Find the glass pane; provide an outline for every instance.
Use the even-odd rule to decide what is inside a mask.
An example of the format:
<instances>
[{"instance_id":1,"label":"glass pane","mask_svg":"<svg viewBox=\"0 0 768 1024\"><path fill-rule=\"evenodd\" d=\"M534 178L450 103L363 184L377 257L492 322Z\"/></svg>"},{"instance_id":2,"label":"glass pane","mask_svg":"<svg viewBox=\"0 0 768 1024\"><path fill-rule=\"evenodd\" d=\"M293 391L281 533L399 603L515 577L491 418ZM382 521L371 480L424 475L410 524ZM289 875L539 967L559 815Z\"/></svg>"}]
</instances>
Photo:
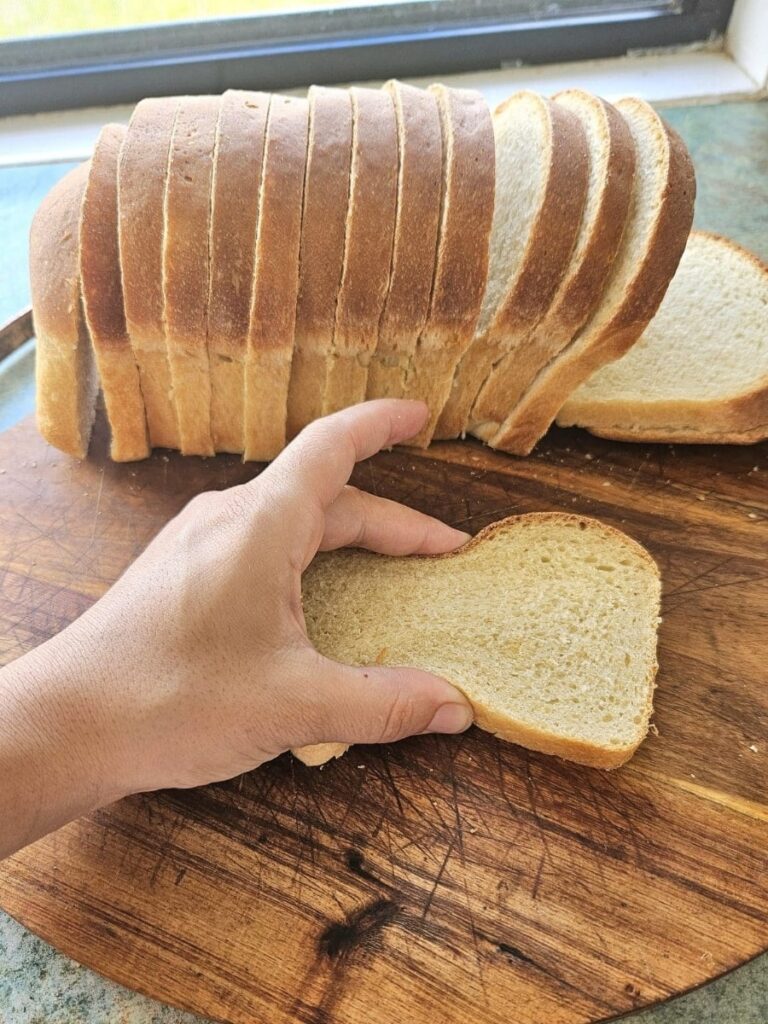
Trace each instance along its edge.
<instances>
[{"instance_id":1,"label":"glass pane","mask_svg":"<svg viewBox=\"0 0 768 1024\"><path fill-rule=\"evenodd\" d=\"M397 5L400 0L93 0L69 3L58 0L0 0L0 39L9 39L96 31L159 23L185 22L224 17L267 13L271 14L310 9L344 8L376 5L385 7ZM676 6L671 0L563 0L558 3L541 0L509 0L503 7L505 16L511 19L525 15L533 19L572 13L597 13ZM455 7L458 13L483 15L484 0L445 0L444 7ZM419 0L426 4L434 0Z\"/></svg>"}]
</instances>

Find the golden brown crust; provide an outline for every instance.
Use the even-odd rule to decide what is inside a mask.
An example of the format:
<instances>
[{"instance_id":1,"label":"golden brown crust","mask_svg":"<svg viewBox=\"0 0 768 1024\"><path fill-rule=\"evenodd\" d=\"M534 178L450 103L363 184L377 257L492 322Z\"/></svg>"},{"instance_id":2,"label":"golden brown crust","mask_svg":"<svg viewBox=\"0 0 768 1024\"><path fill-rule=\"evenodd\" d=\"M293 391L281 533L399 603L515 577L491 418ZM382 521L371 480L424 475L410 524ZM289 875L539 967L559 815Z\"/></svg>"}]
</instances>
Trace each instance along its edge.
<instances>
[{"instance_id":1,"label":"golden brown crust","mask_svg":"<svg viewBox=\"0 0 768 1024\"><path fill-rule=\"evenodd\" d=\"M287 402L294 338L299 269L302 200L308 136L308 104L306 100L273 95L267 125L245 375L244 426L244 459L249 460L267 460L275 457L286 443Z\"/></svg>"},{"instance_id":2,"label":"golden brown crust","mask_svg":"<svg viewBox=\"0 0 768 1024\"><path fill-rule=\"evenodd\" d=\"M614 107L597 97L581 92L586 102L594 104L603 121L607 148L606 174L601 184L601 193L590 238L581 253L579 266L556 295L549 310L530 336L506 355L495 373L497 409L493 417L474 425L473 433L485 440L493 436L504 420L513 418L515 406L540 370L568 344L592 313L600 299L627 221L635 171L635 148L628 125Z\"/></svg>"},{"instance_id":3,"label":"golden brown crust","mask_svg":"<svg viewBox=\"0 0 768 1024\"><path fill-rule=\"evenodd\" d=\"M38 429L47 442L76 458L85 458L94 416L98 383L89 339L81 307L78 258L79 216L90 165L85 163L67 173L48 193L35 213L30 230L30 280L36 341L36 413Z\"/></svg>"},{"instance_id":4,"label":"golden brown crust","mask_svg":"<svg viewBox=\"0 0 768 1024\"><path fill-rule=\"evenodd\" d=\"M244 362L246 356L266 121L270 98L266 93L229 90L221 98L214 153L210 226L210 265L207 327L211 382L211 433L215 450L240 453L243 449Z\"/></svg>"},{"instance_id":5,"label":"golden brown crust","mask_svg":"<svg viewBox=\"0 0 768 1024\"><path fill-rule=\"evenodd\" d=\"M489 247L495 195L495 142L490 112L483 96L471 90L451 89L440 84L429 87L437 98L440 112L443 144L443 180L440 223L435 271L427 323L417 343L417 353L406 384L405 397L427 401L431 414L424 428L409 444L425 448L435 436L447 436L438 429L442 411L449 397L456 368L471 342L480 311L488 273Z\"/></svg>"},{"instance_id":6,"label":"golden brown crust","mask_svg":"<svg viewBox=\"0 0 768 1024\"><path fill-rule=\"evenodd\" d=\"M149 451L145 412L138 371L126 328L120 271L117 216L117 172L120 150L127 131L123 125L108 125L103 128L96 145L82 202L79 232L79 262L84 312L95 355L111 431L111 456L114 461L132 461L148 457Z\"/></svg>"},{"instance_id":7,"label":"golden brown crust","mask_svg":"<svg viewBox=\"0 0 768 1024\"><path fill-rule=\"evenodd\" d=\"M141 100L134 110L122 148L118 172L118 214L120 259L126 324L139 371L151 446L179 448L179 430L171 395L172 384L165 339L163 281L164 198L172 131L179 104L179 97Z\"/></svg>"},{"instance_id":8,"label":"golden brown crust","mask_svg":"<svg viewBox=\"0 0 768 1024\"><path fill-rule=\"evenodd\" d=\"M599 367L621 356L637 341L657 310L681 258L691 227L695 194L695 175L688 151L679 136L655 115L667 149L667 175L653 230L642 261L613 316L586 345L579 335L553 363L542 371L515 410L513 416L487 441L491 446L519 455L527 455L550 426L569 395ZM650 110L643 100L627 99L618 102L619 110L634 106Z\"/></svg>"},{"instance_id":9,"label":"golden brown crust","mask_svg":"<svg viewBox=\"0 0 768 1024\"><path fill-rule=\"evenodd\" d=\"M540 213L530 239L521 272L490 327L488 340L493 367L520 340L528 336L546 315L567 270L580 227L589 183L589 156L586 132L579 118L571 110L545 100L551 121L552 152L549 171ZM492 369L471 406L465 429L473 423L503 418L510 409L506 375Z\"/></svg>"},{"instance_id":10,"label":"golden brown crust","mask_svg":"<svg viewBox=\"0 0 768 1024\"><path fill-rule=\"evenodd\" d=\"M182 454L212 455L215 451L211 434L211 379L206 337L209 270L209 226L213 156L220 101L219 96L189 96L181 99L173 131L165 196L165 214L163 268L165 334L173 387L173 400L179 427Z\"/></svg>"},{"instance_id":11,"label":"golden brown crust","mask_svg":"<svg viewBox=\"0 0 768 1024\"><path fill-rule=\"evenodd\" d=\"M441 201L443 160L441 127L437 101L433 93L391 80L384 87L392 96L397 117L399 162L396 228L389 289L379 326L378 346L370 365L366 397L402 397L405 391L405 383L418 338L426 323L434 274Z\"/></svg>"},{"instance_id":12,"label":"golden brown crust","mask_svg":"<svg viewBox=\"0 0 768 1024\"><path fill-rule=\"evenodd\" d=\"M313 86L309 91L309 135L299 262L300 271L295 330L295 342L289 390L287 435L289 439L322 413L327 358L332 347L336 305L342 275L349 193L352 146L352 107L349 91Z\"/></svg>"},{"instance_id":13,"label":"golden brown crust","mask_svg":"<svg viewBox=\"0 0 768 1024\"><path fill-rule=\"evenodd\" d=\"M327 414L364 400L370 359L378 344L379 322L389 286L396 213L398 157L397 128L394 104L389 92L352 87L351 92L353 115L352 153L349 199L342 278L338 296L332 352L327 364L322 411Z\"/></svg>"}]
</instances>

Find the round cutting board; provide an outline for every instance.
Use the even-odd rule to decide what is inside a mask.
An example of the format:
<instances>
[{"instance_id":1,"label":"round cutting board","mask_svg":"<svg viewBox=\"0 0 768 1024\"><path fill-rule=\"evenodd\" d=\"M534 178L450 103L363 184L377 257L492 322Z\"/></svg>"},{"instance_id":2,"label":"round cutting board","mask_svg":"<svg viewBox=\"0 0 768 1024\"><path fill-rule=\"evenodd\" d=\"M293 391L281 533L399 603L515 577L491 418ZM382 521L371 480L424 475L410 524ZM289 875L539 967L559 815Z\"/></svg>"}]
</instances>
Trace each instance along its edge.
<instances>
[{"instance_id":1,"label":"round cutting board","mask_svg":"<svg viewBox=\"0 0 768 1024\"><path fill-rule=\"evenodd\" d=\"M0 904L24 924L82 963L157 998L223 1021L321 1024L482 1022L486 1024L575 1024L606 1019L674 995L732 968L768 947L768 689L766 682L768 591L768 508L766 448L624 446L555 429L532 457L520 461L470 443L436 445L427 452L393 450L357 467L357 485L425 510L473 532L504 515L561 508L598 517L645 543L662 568L664 596L655 728L630 764L612 773L586 769L502 743L474 728L461 737L422 737L388 747L358 747L322 770L306 768L288 756L222 785L131 798L69 825L0 865ZM62 628L101 594L161 526L197 491L244 481L260 469L227 456L205 461L158 453L142 464L114 465L106 457L103 425L82 465L43 445L30 420L0 437L0 656L8 661Z\"/></svg>"}]
</instances>

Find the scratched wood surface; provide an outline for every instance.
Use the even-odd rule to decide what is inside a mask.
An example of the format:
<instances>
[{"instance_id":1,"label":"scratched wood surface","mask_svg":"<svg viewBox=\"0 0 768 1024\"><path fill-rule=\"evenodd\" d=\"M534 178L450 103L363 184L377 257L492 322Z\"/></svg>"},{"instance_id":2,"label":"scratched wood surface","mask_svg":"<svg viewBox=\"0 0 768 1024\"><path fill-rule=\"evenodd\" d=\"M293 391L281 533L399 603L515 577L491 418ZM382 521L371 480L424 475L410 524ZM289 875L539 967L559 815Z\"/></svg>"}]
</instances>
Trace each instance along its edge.
<instances>
[{"instance_id":1,"label":"scratched wood surface","mask_svg":"<svg viewBox=\"0 0 768 1024\"><path fill-rule=\"evenodd\" d=\"M424 737L381 748L361 747L322 770L307 769L288 756L225 785L132 798L70 825L0 866L0 905L75 959L152 996L226 1022L388 1024L394 1021L572 1024L607 1019L698 985L768 948L768 709L766 615L768 611L768 448L620 446L574 431L554 431L533 457L519 461L466 442L382 454L357 469L356 483L474 531L503 516L538 509L568 509L597 516L644 542L660 563L665 591L655 723L658 727L629 765L613 774L584 769L502 743L474 729L462 737ZM44 445L28 420L0 437L0 660L9 660L61 629L100 595L170 516L198 491L242 481L259 471L225 455L206 462L158 452L144 464L114 465L107 460L101 426L88 461L78 464Z\"/></svg>"}]
</instances>

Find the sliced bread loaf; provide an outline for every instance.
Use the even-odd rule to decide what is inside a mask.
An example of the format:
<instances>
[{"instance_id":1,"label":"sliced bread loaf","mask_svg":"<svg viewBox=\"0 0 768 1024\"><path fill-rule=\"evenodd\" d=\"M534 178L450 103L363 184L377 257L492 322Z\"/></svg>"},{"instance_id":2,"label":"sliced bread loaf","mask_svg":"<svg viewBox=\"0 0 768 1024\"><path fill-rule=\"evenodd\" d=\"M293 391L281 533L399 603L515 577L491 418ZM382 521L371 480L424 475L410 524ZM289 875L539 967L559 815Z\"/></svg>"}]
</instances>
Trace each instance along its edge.
<instances>
[{"instance_id":1,"label":"sliced bread loaf","mask_svg":"<svg viewBox=\"0 0 768 1024\"><path fill-rule=\"evenodd\" d=\"M434 437L456 436L447 432L442 412L449 399L456 368L471 342L480 311L488 273L489 242L494 209L495 181L494 133L490 113L484 97L477 92L434 85L429 87L437 99L442 131L443 173L441 209L435 271L427 323L418 340L416 353L409 368L404 397L426 401L430 410L429 419L420 434L409 443L418 447L426 447Z\"/></svg>"},{"instance_id":2,"label":"sliced bread loaf","mask_svg":"<svg viewBox=\"0 0 768 1024\"><path fill-rule=\"evenodd\" d=\"M399 161L396 224L389 289L379 325L378 345L369 367L367 398L402 397L405 392L405 383L419 337L426 323L435 268L437 238L440 215L443 159L440 117L435 93L392 81L383 86L393 98L397 120Z\"/></svg>"},{"instance_id":3,"label":"sliced bread loaf","mask_svg":"<svg viewBox=\"0 0 768 1024\"><path fill-rule=\"evenodd\" d=\"M321 415L325 384L326 368L333 342L335 315L343 264L349 194L352 145L352 107L349 91L314 86L309 89L309 135L305 178L299 266L299 286L294 337L294 349L289 390L287 436L291 439L306 425Z\"/></svg>"},{"instance_id":4,"label":"sliced bread loaf","mask_svg":"<svg viewBox=\"0 0 768 1024\"><path fill-rule=\"evenodd\" d=\"M365 399L369 364L378 342L379 322L389 286L396 214L398 157L397 126L393 99L388 91L352 87L350 91L352 103L352 150L349 198L342 277L337 303L331 355L327 363L322 412L328 414Z\"/></svg>"},{"instance_id":5,"label":"sliced bread loaf","mask_svg":"<svg viewBox=\"0 0 768 1024\"><path fill-rule=\"evenodd\" d=\"M286 444L287 405L293 351L299 271L302 203L307 147L309 106L307 100L273 95L267 121L258 222L245 375L244 424L244 458L248 460L268 460L274 458Z\"/></svg>"},{"instance_id":6,"label":"sliced bread loaf","mask_svg":"<svg viewBox=\"0 0 768 1024\"><path fill-rule=\"evenodd\" d=\"M584 132L576 117L534 93L522 91L507 99L494 113L496 199L491 233L488 277L475 336L457 368L448 400L440 415L436 435L442 439L465 434L470 421L470 413L486 381L509 347L520 342L543 316L562 277L578 230L587 187L587 152Z\"/></svg>"},{"instance_id":7,"label":"sliced bread loaf","mask_svg":"<svg viewBox=\"0 0 768 1024\"><path fill-rule=\"evenodd\" d=\"M240 453L243 449L244 427L244 369L247 344L265 133L270 96L264 93L229 90L222 95L214 151L210 222L210 264L207 318L207 340L211 385L211 435L215 451Z\"/></svg>"},{"instance_id":8,"label":"sliced bread loaf","mask_svg":"<svg viewBox=\"0 0 768 1024\"><path fill-rule=\"evenodd\" d=\"M589 155L587 195L578 233L568 266L547 311L532 332L519 331L506 340L508 351L491 374L480 394L472 413L472 432L485 440L497 432L501 421L508 417L539 371L566 346L592 312L600 299L626 224L634 176L635 154L631 133L625 121L613 106L582 90L571 90L554 97L557 107L564 107L578 117L585 130Z\"/></svg>"},{"instance_id":9,"label":"sliced bread loaf","mask_svg":"<svg viewBox=\"0 0 768 1024\"><path fill-rule=\"evenodd\" d=\"M645 101L633 98L619 101L617 107L628 123L635 144L636 164L632 202L627 225L599 306L572 341L538 374L501 428L487 440L492 446L516 454L528 454L547 429L570 394L602 365L620 357L636 342L655 313L674 274L685 246L692 222L695 187L693 167L685 145Z\"/></svg>"},{"instance_id":10,"label":"sliced bread loaf","mask_svg":"<svg viewBox=\"0 0 768 1024\"><path fill-rule=\"evenodd\" d=\"M95 413L98 379L81 303L78 248L80 210L89 172L89 163L84 163L67 173L48 193L36 211L31 225L29 259L33 316L36 339L36 413L38 429L47 442L79 459L86 457Z\"/></svg>"},{"instance_id":11,"label":"sliced bread loaf","mask_svg":"<svg viewBox=\"0 0 768 1024\"><path fill-rule=\"evenodd\" d=\"M180 447L183 454L213 455L215 451L211 430L211 382L207 340L207 309L209 290L209 226L214 147L221 98L217 96L188 96L181 99L173 130L166 187L163 262L164 315L167 347L173 387L173 400L179 427Z\"/></svg>"},{"instance_id":12,"label":"sliced bread loaf","mask_svg":"<svg viewBox=\"0 0 768 1024\"><path fill-rule=\"evenodd\" d=\"M660 600L659 570L647 552L629 537L594 520L554 512L516 516L492 525L455 554L435 557L390 558L357 551L341 551L318 556L303 576L303 606L309 637L321 653L343 663L411 666L438 674L457 686L473 704L476 724L501 738L594 767L613 768L625 763L643 740L649 727L656 668L656 639ZM329 756L339 752L335 743L311 748L316 764L324 746Z\"/></svg>"},{"instance_id":13,"label":"sliced bread loaf","mask_svg":"<svg viewBox=\"0 0 768 1024\"><path fill-rule=\"evenodd\" d=\"M95 356L111 432L111 456L114 461L131 461L147 457L149 450L145 411L136 362L126 327L119 258L117 198L117 172L121 146L127 133L125 126L109 124L102 129L91 160L89 176L82 202L79 230L79 261L84 313Z\"/></svg>"},{"instance_id":14,"label":"sliced bread loaf","mask_svg":"<svg viewBox=\"0 0 768 1024\"><path fill-rule=\"evenodd\" d=\"M151 447L180 448L180 437L172 393L172 382L165 335L163 280L164 201L172 133L179 104L179 97L142 100L134 110L122 148L118 174L118 205L120 261L126 323L139 371Z\"/></svg>"},{"instance_id":15,"label":"sliced bread loaf","mask_svg":"<svg viewBox=\"0 0 768 1024\"><path fill-rule=\"evenodd\" d=\"M698 231L692 233L679 266L659 310L636 345L619 360L600 369L572 394L557 416L561 426L582 425L595 434L620 440L708 443L752 443L768 437L768 267L748 251L720 236Z\"/></svg>"}]
</instances>

